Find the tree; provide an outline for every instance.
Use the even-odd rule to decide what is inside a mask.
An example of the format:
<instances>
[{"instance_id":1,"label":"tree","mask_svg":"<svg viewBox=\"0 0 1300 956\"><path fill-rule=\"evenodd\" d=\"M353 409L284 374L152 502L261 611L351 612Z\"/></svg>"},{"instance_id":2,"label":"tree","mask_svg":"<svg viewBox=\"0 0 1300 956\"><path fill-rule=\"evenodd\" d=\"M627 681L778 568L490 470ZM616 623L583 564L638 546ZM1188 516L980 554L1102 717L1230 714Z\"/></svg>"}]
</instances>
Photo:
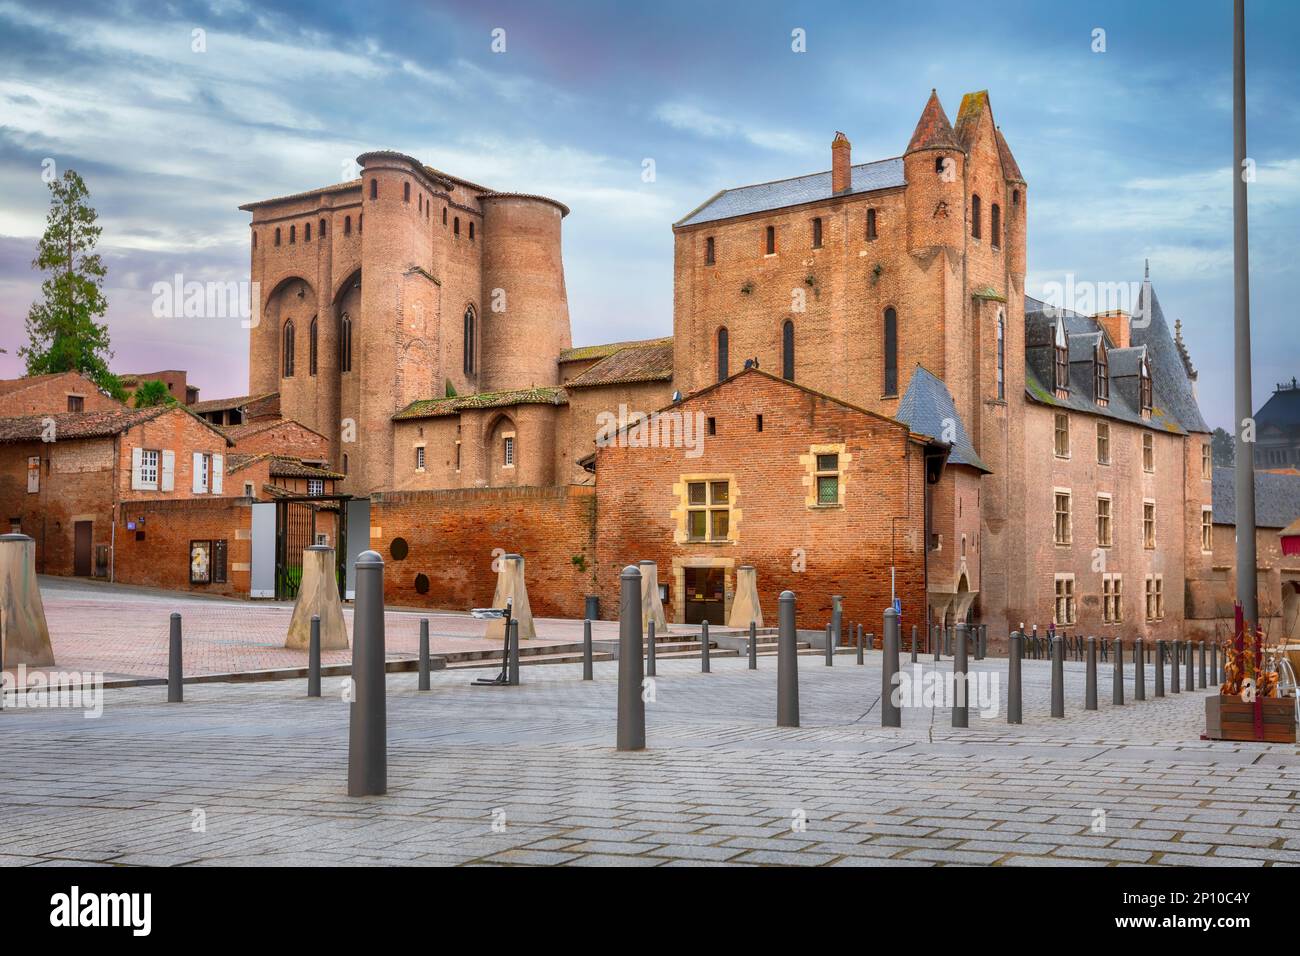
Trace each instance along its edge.
<instances>
[{"instance_id":1,"label":"tree","mask_svg":"<svg viewBox=\"0 0 1300 956\"><path fill-rule=\"evenodd\" d=\"M1235 449L1233 437L1222 428L1216 428L1212 434L1212 454L1214 466L1230 467L1235 465Z\"/></svg>"},{"instance_id":2,"label":"tree","mask_svg":"<svg viewBox=\"0 0 1300 956\"><path fill-rule=\"evenodd\" d=\"M135 408L144 408L177 404L177 400L169 391L166 384L160 380L150 380L140 383L133 396L133 403Z\"/></svg>"},{"instance_id":3,"label":"tree","mask_svg":"<svg viewBox=\"0 0 1300 956\"><path fill-rule=\"evenodd\" d=\"M32 304L26 323L29 343L18 351L25 358L27 371L31 375L72 371L82 372L113 397L121 399L125 394L120 383L107 367L111 355L107 325L95 320L103 316L108 306L100 287L107 270L94 250L102 230L96 223L96 211L88 205L88 191L82 178L73 170L66 170L62 178L50 181L51 203L45 231L31 266L49 274L42 284L42 301Z\"/></svg>"}]
</instances>

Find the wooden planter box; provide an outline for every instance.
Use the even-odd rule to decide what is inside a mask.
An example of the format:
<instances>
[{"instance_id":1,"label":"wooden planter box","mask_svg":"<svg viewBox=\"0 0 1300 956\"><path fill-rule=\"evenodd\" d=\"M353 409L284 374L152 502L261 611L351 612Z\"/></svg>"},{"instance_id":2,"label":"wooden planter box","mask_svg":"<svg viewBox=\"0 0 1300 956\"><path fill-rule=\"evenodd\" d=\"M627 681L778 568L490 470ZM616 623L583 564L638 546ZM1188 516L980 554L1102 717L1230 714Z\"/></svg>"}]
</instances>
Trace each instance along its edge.
<instances>
[{"instance_id":1,"label":"wooden planter box","mask_svg":"<svg viewBox=\"0 0 1300 956\"><path fill-rule=\"evenodd\" d=\"M1255 731L1255 707L1253 703L1245 703L1235 696L1211 695L1206 697L1206 738L1215 740L1254 741L1261 739L1265 742L1296 743L1296 699L1291 697L1263 698L1263 738L1257 737Z\"/></svg>"}]
</instances>

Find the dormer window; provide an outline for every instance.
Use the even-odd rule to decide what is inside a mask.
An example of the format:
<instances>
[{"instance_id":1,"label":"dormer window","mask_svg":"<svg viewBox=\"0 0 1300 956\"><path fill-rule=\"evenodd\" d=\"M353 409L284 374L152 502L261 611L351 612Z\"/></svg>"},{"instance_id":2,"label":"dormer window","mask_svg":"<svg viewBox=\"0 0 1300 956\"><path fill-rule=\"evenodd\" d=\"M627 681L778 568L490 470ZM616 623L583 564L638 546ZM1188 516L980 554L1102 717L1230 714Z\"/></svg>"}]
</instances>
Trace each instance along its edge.
<instances>
[{"instance_id":1,"label":"dormer window","mask_svg":"<svg viewBox=\"0 0 1300 956\"><path fill-rule=\"evenodd\" d=\"M1056 326L1054 338L1054 387L1058 390L1069 390L1069 373L1068 342L1063 322L1058 319Z\"/></svg>"},{"instance_id":2,"label":"dormer window","mask_svg":"<svg viewBox=\"0 0 1300 956\"><path fill-rule=\"evenodd\" d=\"M1148 360L1144 357L1139 365L1140 379L1140 399L1141 411L1143 415L1149 415L1153 407L1152 379Z\"/></svg>"},{"instance_id":3,"label":"dormer window","mask_svg":"<svg viewBox=\"0 0 1300 956\"><path fill-rule=\"evenodd\" d=\"M1109 375L1107 354L1104 345L1100 343L1095 347L1094 362L1094 393L1095 401L1099 404L1107 404L1109 397Z\"/></svg>"}]
</instances>

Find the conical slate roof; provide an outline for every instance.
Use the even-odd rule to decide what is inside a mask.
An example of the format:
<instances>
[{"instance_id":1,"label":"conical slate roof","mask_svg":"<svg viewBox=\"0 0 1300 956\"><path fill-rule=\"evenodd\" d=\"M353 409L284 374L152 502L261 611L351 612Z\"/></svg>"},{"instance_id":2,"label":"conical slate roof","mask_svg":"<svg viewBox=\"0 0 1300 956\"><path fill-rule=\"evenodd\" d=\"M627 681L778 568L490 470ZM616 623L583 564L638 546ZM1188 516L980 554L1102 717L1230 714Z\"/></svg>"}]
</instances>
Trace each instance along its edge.
<instances>
[{"instance_id":1,"label":"conical slate roof","mask_svg":"<svg viewBox=\"0 0 1300 956\"><path fill-rule=\"evenodd\" d=\"M916 127L906 152L911 152L922 149L939 148L962 150L962 145L958 140L938 98L936 92L933 88Z\"/></svg>"}]
</instances>

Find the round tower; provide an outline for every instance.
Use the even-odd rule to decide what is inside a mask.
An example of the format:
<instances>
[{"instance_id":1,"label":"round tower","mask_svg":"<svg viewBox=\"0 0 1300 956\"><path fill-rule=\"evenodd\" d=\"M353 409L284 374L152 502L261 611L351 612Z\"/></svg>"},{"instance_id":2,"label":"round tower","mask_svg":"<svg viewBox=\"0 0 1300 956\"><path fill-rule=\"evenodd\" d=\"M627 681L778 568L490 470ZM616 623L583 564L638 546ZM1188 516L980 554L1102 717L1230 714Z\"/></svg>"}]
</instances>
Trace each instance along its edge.
<instances>
[{"instance_id":1,"label":"round tower","mask_svg":"<svg viewBox=\"0 0 1300 956\"><path fill-rule=\"evenodd\" d=\"M909 252L938 246L961 247L963 239L965 213L964 184L966 153L947 118L936 93L933 89L903 158L906 188Z\"/></svg>"},{"instance_id":2,"label":"round tower","mask_svg":"<svg viewBox=\"0 0 1300 956\"><path fill-rule=\"evenodd\" d=\"M544 197L509 193L485 193L478 196L483 213L481 359L480 390L493 391L558 385L558 355L572 345L561 249L561 220L569 211L563 204Z\"/></svg>"}]
</instances>

